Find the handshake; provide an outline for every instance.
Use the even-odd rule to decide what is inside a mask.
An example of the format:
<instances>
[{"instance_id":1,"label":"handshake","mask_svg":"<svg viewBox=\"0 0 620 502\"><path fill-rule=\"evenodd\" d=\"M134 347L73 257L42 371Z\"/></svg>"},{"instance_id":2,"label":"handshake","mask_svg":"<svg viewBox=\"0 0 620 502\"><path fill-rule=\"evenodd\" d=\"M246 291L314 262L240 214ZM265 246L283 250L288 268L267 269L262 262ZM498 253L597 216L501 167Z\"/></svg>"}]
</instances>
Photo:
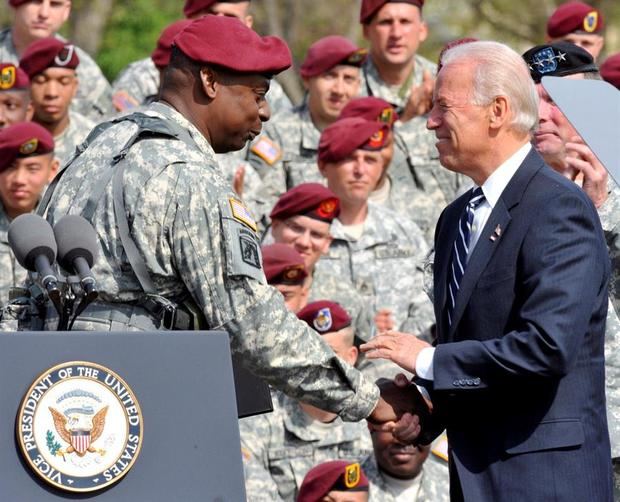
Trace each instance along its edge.
<instances>
[{"instance_id":1,"label":"handshake","mask_svg":"<svg viewBox=\"0 0 620 502\"><path fill-rule=\"evenodd\" d=\"M377 405L367 420L373 429L392 432L396 439L407 444L420 444L425 445L430 444L436 435L431 423L432 417L432 404L425 399L415 384L411 383L404 374L399 374L394 381L384 378L379 379L376 383L380 390L380 398Z\"/></svg>"}]
</instances>

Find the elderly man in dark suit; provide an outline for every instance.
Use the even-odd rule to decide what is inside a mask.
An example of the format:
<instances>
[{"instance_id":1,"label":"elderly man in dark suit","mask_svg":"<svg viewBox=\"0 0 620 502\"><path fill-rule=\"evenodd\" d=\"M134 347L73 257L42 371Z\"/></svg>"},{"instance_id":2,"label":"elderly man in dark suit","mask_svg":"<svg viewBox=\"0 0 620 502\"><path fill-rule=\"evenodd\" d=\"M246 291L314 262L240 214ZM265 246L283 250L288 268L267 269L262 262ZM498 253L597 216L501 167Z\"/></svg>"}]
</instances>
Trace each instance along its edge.
<instances>
[{"instance_id":1,"label":"elderly man in dark suit","mask_svg":"<svg viewBox=\"0 0 620 502\"><path fill-rule=\"evenodd\" d=\"M453 500L489 501L526 500L565 501L612 501L610 451L605 412L604 375L604 340L609 262L595 206L578 186L551 170L530 146L530 136L537 124L537 96L527 68L515 51L495 42L474 42L453 48L444 55L428 123L438 139L436 144L443 167L468 175L476 185L444 210L437 226L435 244L434 303L437 326L437 343L434 348L404 333L383 333L361 348L371 357L387 357L426 381L434 409L431 420L421 423L425 441L445 425L450 443L451 495ZM411 440L419 433L417 416L410 417Z\"/></svg>"}]
</instances>

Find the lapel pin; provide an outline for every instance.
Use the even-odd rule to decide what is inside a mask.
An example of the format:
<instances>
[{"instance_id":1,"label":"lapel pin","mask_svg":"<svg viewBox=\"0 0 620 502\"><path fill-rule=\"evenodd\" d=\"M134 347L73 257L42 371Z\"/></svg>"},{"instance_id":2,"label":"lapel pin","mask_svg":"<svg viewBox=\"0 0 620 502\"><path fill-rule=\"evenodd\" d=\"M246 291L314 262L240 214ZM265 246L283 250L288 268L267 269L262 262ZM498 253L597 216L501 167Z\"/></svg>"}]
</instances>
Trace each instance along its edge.
<instances>
[{"instance_id":1,"label":"lapel pin","mask_svg":"<svg viewBox=\"0 0 620 502\"><path fill-rule=\"evenodd\" d=\"M498 224L494 230L493 234L490 236L490 240L493 242L494 242L501 236L502 230L500 225Z\"/></svg>"}]
</instances>

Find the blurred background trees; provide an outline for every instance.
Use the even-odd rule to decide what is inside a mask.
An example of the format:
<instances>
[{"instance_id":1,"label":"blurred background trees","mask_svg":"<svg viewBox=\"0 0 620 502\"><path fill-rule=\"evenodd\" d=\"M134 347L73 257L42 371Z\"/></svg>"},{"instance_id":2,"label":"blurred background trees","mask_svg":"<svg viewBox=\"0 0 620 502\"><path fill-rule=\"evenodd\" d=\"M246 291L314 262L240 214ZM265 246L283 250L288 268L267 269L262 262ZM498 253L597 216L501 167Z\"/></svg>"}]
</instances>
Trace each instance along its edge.
<instances>
[{"instance_id":1,"label":"blurred background trees","mask_svg":"<svg viewBox=\"0 0 620 502\"><path fill-rule=\"evenodd\" d=\"M151 53L161 30L169 23L182 17L182 0L73 0L72 17L63 34L94 55L107 77L112 80L128 63L147 56ZM465 36L502 41L521 53L533 45L544 42L546 18L563 0L479 0L429 0L424 8L424 15L430 29L429 39L421 46L420 53L432 60L436 60L442 46L448 41ZM252 7L256 30L262 34L275 34L287 40L294 56L296 68L300 64L309 45L320 37L330 34L342 34L363 45L362 31L358 21L360 0L252 0ZM590 4L602 10L606 21L606 55L620 51L620 0L588 0ZM302 94L301 83L293 70L278 77L294 101L299 101ZM10 8L0 11L0 25L7 25L10 21Z\"/></svg>"}]
</instances>

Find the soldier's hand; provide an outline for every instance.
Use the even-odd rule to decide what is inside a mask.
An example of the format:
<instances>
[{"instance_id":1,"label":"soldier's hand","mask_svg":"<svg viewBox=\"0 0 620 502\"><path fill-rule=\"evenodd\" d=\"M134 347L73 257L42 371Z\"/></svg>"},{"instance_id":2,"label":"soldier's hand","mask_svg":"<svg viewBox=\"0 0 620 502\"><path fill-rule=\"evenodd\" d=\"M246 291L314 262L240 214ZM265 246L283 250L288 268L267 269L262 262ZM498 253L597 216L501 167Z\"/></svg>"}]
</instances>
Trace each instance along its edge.
<instances>
[{"instance_id":1,"label":"soldier's hand","mask_svg":"<svg viewBox=\"0 0 620 502\"><path fill-rule=\"evenodd\" d=\"M374 317L374 321L377 331L380 332L388 331L394 329L395 325L391 309L379 309Z\"/></svg>"},{"instance_id":2,"label":"soldier's hand","mask_svg":"<svg viewBox=\"0 0 620 502\"><path fill-rule=\"evenodd\" d=\"M239 197L243 197L243 192L245 172L245 167L242 165L237 168L235 172L233 180L233 188Z\"/></svg>"},{"instance_id":3,"label":"soldier's hand","mask_svg":"<svg viewBox=\"0 0 620 502\"><path fill-rule=\"evenodd\" d=\"M401 113L399 118L403 122L408 121L415 117L424 115L428 113L432 107L432 100L435 81L431 74L428 70L424 70L422 82L419 86L413 86L410 93L409 98L402 113Z\"/></svg>"},{"instance_id":4,"label":"soldier's hand","mask_svg":"<svg viewBox=\"0 0 620 502\"><path fill-rule=\"evenodd\" d=\"M583 141L579 136L571 138L571 142L566 143L565 147L567 152L566 161L573 172L575 172L582 176L582 188L590 198L598 209L607 199L608 195L607 181L608 183L608 174L605 168L587 145Z\"/></svg>"},{"instance_id":5,"label":"soldier's hand","mask_svg":"<svg viewBox=\"0 0 620 502\"><path fill-rule=\"evenodd\" d=\"M421 350L427 347L432 347L429 343L421 340L414 335L395 331L389 331L380 334L360 346L360 350L364 353L366 358L371 359L386 359L390 360L408 372L415 374L416 364L417 357Z\"/></svg>"}]
</instances>

